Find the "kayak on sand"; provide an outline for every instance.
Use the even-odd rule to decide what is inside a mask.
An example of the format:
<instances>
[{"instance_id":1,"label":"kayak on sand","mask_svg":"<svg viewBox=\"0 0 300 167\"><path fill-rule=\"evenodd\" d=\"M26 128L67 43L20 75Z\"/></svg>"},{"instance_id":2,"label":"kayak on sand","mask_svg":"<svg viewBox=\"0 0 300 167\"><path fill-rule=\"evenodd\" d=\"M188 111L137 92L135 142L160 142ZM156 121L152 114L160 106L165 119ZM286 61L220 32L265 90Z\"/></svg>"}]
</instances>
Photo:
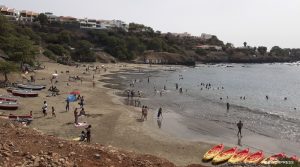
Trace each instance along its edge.
<instances>
[{"instance_id":1,"label":"kayak on sand","mask_svg":"<svg viewBox=\"0 0 300 167\"><path fill-rule=\"evenodd\" d=\"M202 160L204 161L208 161L212 159L217 155L223 151L224 147L224 145L222 144L218 144L220 145L215 146L209 150L205 153Z\"/></svg>"},{"instance_id":2,"label":"kayak on sand","mask_svg":"<svg viewBox=\"0 0 300 167\"><path fill-rule=\"evenodd\" d=\"M212 163L215 164L223 163L224 162L231 158L235 153L236 155L237 149L237 147L233 147L233 148L227 150L219 154L213 158Z\"/></svg>"}]
</instances>

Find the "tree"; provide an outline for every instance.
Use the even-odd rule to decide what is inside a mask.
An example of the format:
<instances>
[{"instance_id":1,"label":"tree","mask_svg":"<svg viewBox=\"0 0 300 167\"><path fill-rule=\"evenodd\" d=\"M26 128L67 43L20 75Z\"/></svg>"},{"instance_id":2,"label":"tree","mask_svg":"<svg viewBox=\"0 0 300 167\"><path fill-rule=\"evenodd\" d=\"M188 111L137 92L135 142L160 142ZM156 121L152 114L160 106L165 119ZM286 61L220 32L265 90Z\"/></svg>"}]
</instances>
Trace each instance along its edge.
<instances>
[{"instance_id":1,"label":"tree","mask_svg":"<svg viewBox=\"0 0 300 167\"><path fill-rule=\"evenodd\" d=\"M267 47L261 46L260 45L257 49L258 52L263 55L267 52Z\"/></svg>"},{"instance_id":2,"label":"tree","mask_svg":"<svg viewBox=\"0 0 300 167\"><path fill-rule=\"evenodd\" d=\"M4 61L0 61L0 73L1 73L3 74L5 78L5 82L9 81L8 80L8 76L7 76L9 73L17 71L17 68L15 64L8 62Z\"/></svg>"},{"instance_id":3,"label":"tree","mask_svg":"<svg viewBox=\"0 0 300 167\"><path fill-rule=\"evenodd\" d=\"M43 13L41 13L41 15L40 13L36 19L36 21L39 21L42 26L48 24L48 20L47 16Z\"/></svg>"},{"instance_id":4,"label":"tree","mask_svg":"<svg viewBox=\"0 0 300 167\"><path fill-rule=\"evenodd\" d=\"M90 49L94 46L88 41L84 40L80 40L77 44L77 46L75 50L75 53L73 55L73 59L78 60L85 62L92 62L96 61L95 53Z\"/></svg>"},{"instance_id":5,"label":"tree","mask_svg":"<svg viewBox=\"0 0 300 167\"><path fill-rule=\"evenodd\" d=\"M245 48L247 46L247 42L246 42L243 43Z\"/></svg>"}]
</instances>

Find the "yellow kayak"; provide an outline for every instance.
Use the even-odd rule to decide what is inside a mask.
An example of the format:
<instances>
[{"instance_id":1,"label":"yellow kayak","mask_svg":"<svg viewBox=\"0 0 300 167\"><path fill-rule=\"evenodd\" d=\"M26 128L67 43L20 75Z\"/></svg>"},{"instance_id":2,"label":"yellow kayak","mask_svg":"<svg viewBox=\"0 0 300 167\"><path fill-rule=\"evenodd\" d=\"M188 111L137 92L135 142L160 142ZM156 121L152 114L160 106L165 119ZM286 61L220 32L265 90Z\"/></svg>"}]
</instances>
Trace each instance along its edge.
<instances>
[{"instance_id":1,"label":"yellow kayak","mask_svg":"<svg viewBox=\"0 0 300 167\"><path fill-rule=\"evenodd\" d=\"M204 161L208 161L212 159L217 155L223 151L224 147L224 145L222 144L218 144L220 145L215 146L209 150L205 153L202 160Z\"/></svg>"}]
</instances>

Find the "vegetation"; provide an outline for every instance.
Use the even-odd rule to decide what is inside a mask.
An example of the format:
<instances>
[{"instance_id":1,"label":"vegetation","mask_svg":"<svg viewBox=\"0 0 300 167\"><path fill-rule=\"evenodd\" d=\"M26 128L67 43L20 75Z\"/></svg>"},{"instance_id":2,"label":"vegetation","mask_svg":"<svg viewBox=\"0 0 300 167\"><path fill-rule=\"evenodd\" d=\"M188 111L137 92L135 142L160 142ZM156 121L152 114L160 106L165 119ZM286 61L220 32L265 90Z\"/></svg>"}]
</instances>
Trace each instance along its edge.
<instances>
[{"instance_id":1,"label":"vegetation","mask_svg":"<svg viewBox=\"0 0 300 167\"><path fill-rule=\"evenodd\" d=\"M17 69L16 65L10 62L2 61L0 61L0 73L4 75L5 79L5 82L9 81L8 80L8 76L7 76L9 73L17 71Z\"/></svg>"},{"instance_id":2,"label":"vegetation","mask_svg":"<svg viewBox=\"0 0 300 167\"><path fill-rule=\"evenodd\" d=\"M15 24L7 21L5 17L0 16L0 49L9 57L8 60L13 61L21 65L25 63L29 64L33 64L36 56L39 50L43 50L44 55L58 62L68 64L72 61L85 62L92 62L96 61L96 51L106 52L121 61L142 60L140 57L152 51L152 53L168 53L171 55L177 55L179 61L168 61L178 63L189 60L189 65L191 61L212 62L242 62L253 63L272 62L295 61L300 60L300 49L283 49L277 46L274 47L268 52L265 46L254 47L248 46L246 41L243 48L236 48L230 43L225 44L215 36L206 40L194 37L182 37L169 33L163 34L159 31L155 31L151 28L141 24L131 23L129 25L128 32L117 28L106 30L80 29L78 23L71 23L65 24L57 22L49 23L45 14L41 14L35 19L33 24ZM201 45L212 45L206 49L201 49L194 47ZM223 49L216 49L215 45ZM164 58L163 54L159 54Z\"/></svg>"}]
</instances>

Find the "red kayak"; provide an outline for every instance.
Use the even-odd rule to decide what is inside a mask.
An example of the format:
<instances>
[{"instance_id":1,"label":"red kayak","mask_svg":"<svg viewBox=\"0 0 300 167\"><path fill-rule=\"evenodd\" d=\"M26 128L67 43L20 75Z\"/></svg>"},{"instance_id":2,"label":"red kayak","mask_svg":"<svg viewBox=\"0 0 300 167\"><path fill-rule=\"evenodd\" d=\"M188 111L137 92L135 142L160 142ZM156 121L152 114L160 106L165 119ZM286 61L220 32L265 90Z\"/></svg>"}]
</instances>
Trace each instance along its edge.
<instances>
[{"instance_id":1,"label":"red kayak","mask_svg":"<svg viewBox=\"0 0 300 167\"><path fill-rule=\"evenodd\" d=\"M203 161L208 161L212 159L217 155L223 151L224 147L224 145L222 144L218 144L220 145L215 146L206 152L203 157Z\"/></svg>"},{"instance_id":2,"label":"red kayak","mask_svg":"<svg viewBox=\"0 0 300 167\"><path fill-rule=\"evenodd\" d=\"M264 155L265 154L261 151L254 153L247 157L244 161L244 163L255 164L259 163L262 159L263 161Z\"/></svg>"},{"instance_id":3,"label":"red kayak","mask_svg":"<svg viewBox=\"0 0 300 167\"><path fill-rule=\"evenodd\" d=\"M286 157L285 153L278 153L280 154L276 154L264 159L265 160L261 161L261 164L276 164L280 161L279 160Z\"/></svg>"},{"instance_id":4,"label":"red kayak","mask_svg":"<svg viewBox=\"0 0 300 167\"><path fill-rule=\"evenodd\" d=\"M246 159L246 157L250 154L249 149L249 148L242 150L238 152L234 155L227 161L230 163L238 163L243 162L244 159Z\"/></svg>"},{"instance_id":5,"label":"red kayak","mask_svg":"<svg viewBox=\"0 0 300 167\"><path fill-rule=\"evenodd\" d=\"M233 155L235 155L237 151L237 147L234 147L221 153L214 157L212 161L213 164L219 164L225 162L230 159Z\"/></svg>"}]
</instances>

